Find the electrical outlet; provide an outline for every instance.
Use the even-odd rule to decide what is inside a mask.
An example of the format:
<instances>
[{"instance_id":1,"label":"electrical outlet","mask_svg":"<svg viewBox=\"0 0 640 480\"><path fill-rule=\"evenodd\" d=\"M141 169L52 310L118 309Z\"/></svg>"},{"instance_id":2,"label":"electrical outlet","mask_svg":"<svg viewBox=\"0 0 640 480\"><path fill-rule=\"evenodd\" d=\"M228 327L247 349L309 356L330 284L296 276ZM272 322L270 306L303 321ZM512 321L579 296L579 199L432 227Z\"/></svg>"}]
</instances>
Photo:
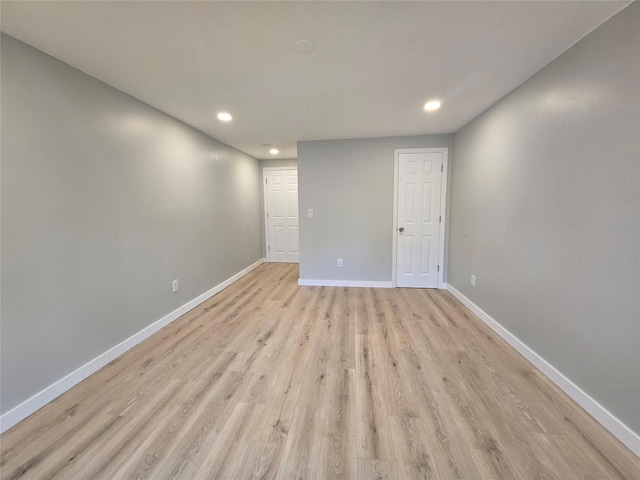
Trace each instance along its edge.
<instances>
[{"instance_id":1,"label":"electrical outlet","mask_svg":"<svg viewBox=\"0 0 640 480\"><path fill-rule=\"evenodd\" d=\"M172 292L174 293L178 291L179 290L179 286L178 281L177 279L172 281Z\"/></svg>"},{"instance_id":2,"label":"electrical outlet","mask_svg":"<svg viewBox=\"0 0 640 480\"><path fill-rule=\"evenodd\" d=\"M471 275L471 278L470 283L472 287L475 287L476 285L476 277L475 275Z\"/></svg>"},{"instance_id":3,"label":"electrical outlet","mask_svg":"<svg viewBox=\"0 0 640 480\"><path fill-rule=\"evenodd\" d=\"M309 208L307 214L308 212L308 217L313 217L314 214L313 209Z\"/></svg>"},{"instance_id":4,"label":"electrical outlet","mask_svg":"<svg viewBox=\"0 0 640 480\"><path fill-rule=\"evenodd\" d=\"M337 267L343 267L343 259L337 259Z\"/></svg>"}]
</instances>

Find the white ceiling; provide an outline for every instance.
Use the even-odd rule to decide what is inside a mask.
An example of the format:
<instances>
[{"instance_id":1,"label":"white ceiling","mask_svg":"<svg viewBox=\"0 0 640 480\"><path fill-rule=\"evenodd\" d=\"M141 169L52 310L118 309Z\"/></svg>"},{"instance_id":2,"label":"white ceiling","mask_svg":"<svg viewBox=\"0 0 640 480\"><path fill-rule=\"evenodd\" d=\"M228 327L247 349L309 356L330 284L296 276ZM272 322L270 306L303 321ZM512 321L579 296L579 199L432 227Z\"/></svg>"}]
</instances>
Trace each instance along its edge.
<instances>
[{"instance_id":1,"label":"white ceiling","mask_svg":"<svg viewBox=\"0 0 640 480\"><path fill-rule=\"evenodd\" d=\"M39 2L1 1L1 30L131 95L256 158L270 158L265 142L280 149L279 158L295 158L297 140L326 139L452 133L520 84L580 38L631 2L552 1L468 2L123 2L119 1ZM301 39L313 40L315 50L305 54L295 51L294 42ZM421 107L431 97L442 100L441 110L427 114ZM229 111L235 119L227 125L216 120L217 111Z\"/></svg>"}]
</instances>

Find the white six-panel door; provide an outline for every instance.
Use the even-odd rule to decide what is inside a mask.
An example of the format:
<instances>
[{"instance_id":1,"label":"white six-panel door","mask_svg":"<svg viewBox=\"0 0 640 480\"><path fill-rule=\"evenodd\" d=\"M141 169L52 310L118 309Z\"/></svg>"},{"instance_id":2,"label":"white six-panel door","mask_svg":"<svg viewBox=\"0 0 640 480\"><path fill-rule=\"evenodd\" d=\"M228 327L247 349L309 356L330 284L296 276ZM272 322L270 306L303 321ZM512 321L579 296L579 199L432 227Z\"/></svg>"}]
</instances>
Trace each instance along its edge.
<instances>
[{"instance_id":1,"label":"white six-panel door","mask_svg":"<svg viewBox=\"0 0 640 480\"><path fill-rule=\"evenodd\" d=\"M267 251L267 261L274 262L299 262L298 207L298 182L296 169L287 169L279 170L265 169L265 202L266 210L265 214Z\"/></svg>"},{"instance_id":2,"label":"white six-panel door","mask_svg":"<svg viewBox=\"0 0 640 480\"><path fill-rule=\"evenodd\" d=\"M441 202L441 182L445 151L441 149L425 149L409 153L398 153L397 216L397 227L396 286L401 287L438 288L438 281L440 252Z\"/></svg>"}]
</instances>

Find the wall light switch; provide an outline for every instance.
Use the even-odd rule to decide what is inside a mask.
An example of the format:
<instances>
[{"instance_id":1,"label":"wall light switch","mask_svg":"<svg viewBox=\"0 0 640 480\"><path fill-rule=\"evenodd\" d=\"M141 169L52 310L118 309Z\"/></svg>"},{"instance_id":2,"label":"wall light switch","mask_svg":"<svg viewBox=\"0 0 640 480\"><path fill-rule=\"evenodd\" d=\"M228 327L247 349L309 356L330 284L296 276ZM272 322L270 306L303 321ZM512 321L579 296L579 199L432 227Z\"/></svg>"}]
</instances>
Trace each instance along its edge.
<instances>
[{"instance_id":1,"label":"wall light switch","mask_svg":"<svg viewBox=\"0 0 640 480\"><path fill-rule=\"evenodd\" d=\"M476 285L476 277L475 275L471 275L471 278L470 283L472 287L475 287Z\"/></svg>"},{"instance_id":2,"label":"wall light switch","mask_svg":"<svg viewBox=\"0 0 640 480\"><path fill-rule=\"evenodd\" d=\"M308 209L308 217L313 217L313 209Z\"/></svg>"},{"instance_id":3,"label":"wall light switch","mask_svg":"<svg viewBox=\"0 0 640 480\"><path fill-rule=\"evenodd\" d=\"M178 291L179 289L178 281L177 279L172 281L172 292L174 293Z\"/></svg>"}]
</instances>

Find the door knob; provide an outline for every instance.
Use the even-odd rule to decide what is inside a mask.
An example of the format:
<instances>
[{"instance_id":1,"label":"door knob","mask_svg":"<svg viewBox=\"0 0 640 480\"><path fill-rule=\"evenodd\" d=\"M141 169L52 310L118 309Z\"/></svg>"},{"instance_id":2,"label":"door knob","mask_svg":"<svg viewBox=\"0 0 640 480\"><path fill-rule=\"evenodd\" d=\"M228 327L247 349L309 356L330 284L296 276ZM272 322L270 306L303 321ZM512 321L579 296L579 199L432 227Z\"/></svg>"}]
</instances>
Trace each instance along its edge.
<instances>
[{"instance_id":1,"label":"door knob","mask_svg":"<svg viewBox=\"0 0 640 480\"><path fill-rule=\"evenodd\" d=\"M400 233L404 232L404 227L401 227L398 229Z\"/></svg>"}]
</instances>

